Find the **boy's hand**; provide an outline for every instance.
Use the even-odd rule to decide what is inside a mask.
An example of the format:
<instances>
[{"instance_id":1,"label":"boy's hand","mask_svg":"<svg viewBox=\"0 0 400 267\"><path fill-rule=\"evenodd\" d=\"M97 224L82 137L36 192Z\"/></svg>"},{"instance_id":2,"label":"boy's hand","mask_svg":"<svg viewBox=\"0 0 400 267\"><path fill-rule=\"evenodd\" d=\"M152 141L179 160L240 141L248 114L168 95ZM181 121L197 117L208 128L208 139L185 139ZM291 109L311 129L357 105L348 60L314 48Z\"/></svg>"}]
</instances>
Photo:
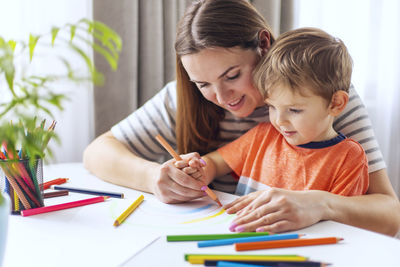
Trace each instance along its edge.
<instances>
[{"instance_id":1,"label":"boy's hand","mask_svg":"<svg viewBox=\"0 0 400 267\"><path fill-rule=\"evenodd\" d=\"M181 161L177 161L175 162L175 166L180 169L184 172L200 182L204 184L206 184L203 167L205 166L205 162L201 158L199 154L195 152L196 153L190 153L185 155L181 155L181 156L183 160Z\"/></svg>"},{"instance_id":2,"label":"boy's hand","mask_svg":"<svg viewBox=\"0 0 400 267\"><path fill-rule=\"evenodd\" d=\"M266 231L275 233L303 228L313 224L321 220L323 212L323 205L319 201L323 196L324 192L320 191L293 191L275 188L254 192L239 198L231 203L224 206L228 214L237 213L237 216L232 223L229 229L236 232L245 232L254 231L261 232Z\"/></svg>"}]
</instances>

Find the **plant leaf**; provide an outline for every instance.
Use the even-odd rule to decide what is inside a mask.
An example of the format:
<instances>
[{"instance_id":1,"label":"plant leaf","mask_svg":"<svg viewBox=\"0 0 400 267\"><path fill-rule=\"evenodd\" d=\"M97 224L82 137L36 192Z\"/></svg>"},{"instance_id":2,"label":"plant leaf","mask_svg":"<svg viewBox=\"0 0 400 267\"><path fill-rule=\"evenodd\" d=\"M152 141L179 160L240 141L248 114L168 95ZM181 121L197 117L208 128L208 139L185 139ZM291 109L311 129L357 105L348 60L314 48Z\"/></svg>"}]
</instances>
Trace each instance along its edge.
<instances>
[{"instance_id":1,"label":"plant leaf","mask_svg":"<svg viewBox=\"0 0 400 267\"><path fill-rule=\"evenodd\" d=\"M74 39L76 31L76 25L70 25L70 41L71 43L73 39Z\"/></svg>"},{"instance_id":2,"label":"plant leaf","mask_svg":"<svg viewBox=\"0 0 400 267\"><path fill-rule=\"evenodd\" d=\"M9 40L8 43L9 47L11 48L14 53L15 49L17 42L13 40Z\"/></svg>"},{"instance_id":3,"label":"plant leaf","mask_svg":"<svg viewBox=\"0 0 400 267\"><path fill-rule=\"evenodd\" d=\"M54 47L54 43L57 35L60 29L61 28L56 27L53 27L51 31L52 37L51 45Z\"/></svg>"},{"instance_id":4,"label":"plant leaf","mask_svg":"<svg viewBox=\"0 0 400 267\"><path fill-rule=\"evenodd\" d=\"M34 50L38 41L40 37L41 36L35 36L31 34L30 33L29 42L29 49L30 61L32 61L33 55Z\"/></svg>"}]
</instances>

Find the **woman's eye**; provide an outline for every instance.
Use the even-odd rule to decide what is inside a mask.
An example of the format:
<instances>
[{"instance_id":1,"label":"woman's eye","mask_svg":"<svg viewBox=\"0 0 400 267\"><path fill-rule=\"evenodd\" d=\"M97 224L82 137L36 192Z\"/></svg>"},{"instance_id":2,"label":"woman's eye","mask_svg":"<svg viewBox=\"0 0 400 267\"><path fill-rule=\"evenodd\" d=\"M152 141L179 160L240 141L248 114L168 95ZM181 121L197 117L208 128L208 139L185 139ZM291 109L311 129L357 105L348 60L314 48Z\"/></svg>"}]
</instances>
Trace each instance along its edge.
<instances>
[{"instance_id":1,"label":"woman's eye","mask_svg":"<svg viewBox=\"0 0 400 267\"><path fill-rule=\"evenodd\" d=\"M290 112L295 113L301 113L302 111L303 110L295 109L289 109Z\"/></svg>"},{"instance_id":2,"label":"woman's eye","mask_svg":"<svg viewBox=\"0 0 400 267\"><path fill-rule=\"evenodd\" d=\"M236 75L232 76L226 76L227 80L233 80L239 77L240 76L240 72L239 71Z\"/></svg>"},{"instance_id":3,"label":"woman's eye","mask_svg":"<svg viewBox=\"0 0 400 267\"><path fill-rule=\"evenodd\" d=\"M205 84L197 84L198 88L200 88L200 89L205 87L208 85L204 83Z\"/></svg>"}]
</instances>

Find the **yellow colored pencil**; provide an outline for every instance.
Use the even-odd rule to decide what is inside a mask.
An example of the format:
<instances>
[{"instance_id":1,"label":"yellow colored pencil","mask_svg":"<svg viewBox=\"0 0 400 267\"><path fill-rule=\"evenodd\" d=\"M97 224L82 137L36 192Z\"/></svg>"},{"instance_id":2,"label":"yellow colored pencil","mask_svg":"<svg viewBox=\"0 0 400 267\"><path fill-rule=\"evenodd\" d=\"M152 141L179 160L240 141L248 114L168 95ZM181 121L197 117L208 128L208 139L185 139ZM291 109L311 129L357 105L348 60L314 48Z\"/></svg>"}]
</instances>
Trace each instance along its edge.
<instances>
[{"instance_id":1,"label":"yellow colored pencil","mask_svg":"<svg viewBox=\"0 0 400 267\"><path fill-rule=\"evenodd\" d=\"M141 195L123 212L116 220L115 219L114 226L118 226L123 223L128 216L139 206L144 199L144 197L145 196Z\"/></svg>"},{"instance_id":2,"label":"yellow colored pencil","mask_svg":"<svg viewBox=\"0 0 400 267\"><path fill-rule=\"evenodd\" d=\"M13 191L14 195L14 204L15 208L14 211L18 211L20 210L19 203L19 199L17 194L16 191Z\"/></svg>"},{"instance_id":3,"label":"yellow colored pencil","mask_svg":"<svg viewBox=\"0 0 400 267\"><path fill-rule=\"evenodd\" d=\"M186 261L192 264L204 264L204 260L217 260L224 261L222 260L232 261L239 260L266 261L285 261L302 262L307 260L307 258L302 256L294 255L238 255L216 255L208 254L210 255L204 254L189 254L185 256Z\"/></svg>"}]
</instances>

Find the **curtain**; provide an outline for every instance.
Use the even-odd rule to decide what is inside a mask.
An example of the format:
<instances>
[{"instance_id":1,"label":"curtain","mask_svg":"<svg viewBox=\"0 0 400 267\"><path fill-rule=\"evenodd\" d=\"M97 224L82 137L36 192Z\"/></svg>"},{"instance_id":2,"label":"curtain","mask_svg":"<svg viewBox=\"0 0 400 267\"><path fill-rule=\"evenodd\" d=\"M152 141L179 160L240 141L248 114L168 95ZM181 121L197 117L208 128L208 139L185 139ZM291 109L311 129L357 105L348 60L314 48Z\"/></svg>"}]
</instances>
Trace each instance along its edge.
<instances>
[{"instance_id":1,"label":"curtain","mask_svg":"<svg viewBox=\"0 0 400 267\"><path fill-rule=\"evenodd\" d=\"M104 87L94 88L94 113L95 135L97 136L107 131L115 124L140 106L160 90L166 83L175 79L175 61L174 42L176 31L176 26L186 7L192 1L188 0L121 0L117 1L101 0L94 0L93 5L93 15L94 19L101 21L114 28L121 36L123 40L123 47L118 71L113 73L100 58L95 57L95 61L99 68L106 76L106 83ZM293 0L254 0L250 1L264 16L271 26L275 35L292 28Z\"/></svg>"},{"instance_id":2,"label":"curtain","mask_svg":"<svg viewBox=\"0 0 400 267\"><path fill-rule=\"evenodd\" d=\"M352 80L367 109L372 122L375 133L386 163L389 176L396 192L400 197L400 108L399 104L400 98L400 78L399 74L400 64L400 34L400 2L388 0L327 0L323 1L315 0L295 0L295 27L313 26L321 28L344 41L353 59L354 66Z\"/></svg>"}]
</instances>

